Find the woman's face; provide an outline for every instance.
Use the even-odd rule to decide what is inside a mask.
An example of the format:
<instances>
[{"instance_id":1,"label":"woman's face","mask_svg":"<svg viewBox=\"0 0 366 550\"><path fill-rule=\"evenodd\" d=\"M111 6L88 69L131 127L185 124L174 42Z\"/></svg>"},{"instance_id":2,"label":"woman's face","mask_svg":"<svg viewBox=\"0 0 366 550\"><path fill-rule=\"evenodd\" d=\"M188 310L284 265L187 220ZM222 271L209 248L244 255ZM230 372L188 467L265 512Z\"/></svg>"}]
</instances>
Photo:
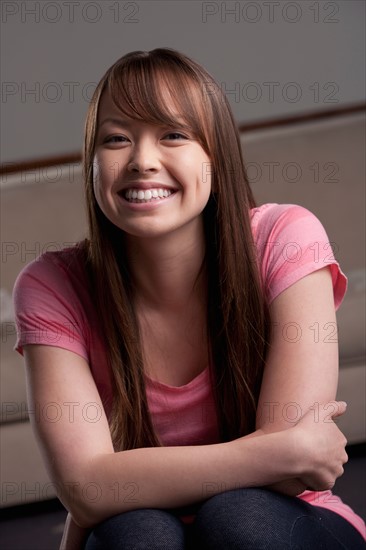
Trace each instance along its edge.
<instances>
[{"instance_id":1,"label":"woman's face","mask_svg":"<svg viewBox=\"0 0 366 550\"><path fill-rule=\"evenodd\" d=\"M114 224L127 233L138 237L155 237L189 227L195 230L199 227L201 214L208 201L211 189L211 166L210 159L193 135L180 129L161 125L155 125L123 116L114 105L108 94L104 93L99 107L94 164L94 193L99 206L107 218Z\"/></svg>"}]
</instances>

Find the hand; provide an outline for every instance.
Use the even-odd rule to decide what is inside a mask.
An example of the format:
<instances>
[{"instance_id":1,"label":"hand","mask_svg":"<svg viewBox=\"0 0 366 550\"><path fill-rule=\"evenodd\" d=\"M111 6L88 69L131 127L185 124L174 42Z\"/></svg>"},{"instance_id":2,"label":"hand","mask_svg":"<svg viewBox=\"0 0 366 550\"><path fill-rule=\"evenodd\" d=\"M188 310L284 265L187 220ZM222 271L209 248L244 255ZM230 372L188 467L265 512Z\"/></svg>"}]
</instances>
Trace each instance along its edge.
<instances>
[{"instance_id":1,"label":"hand","mask_svg":"<svg viewBox=\"0 0 366 550\"><path fill-rule=\"evenodd\" d=\"M343 466L348 459L345 449L347 440L332 419L339 416L346 412L346 403L333 401L328 403L311 408L300 420L294 428L289 430L294 437L294 441L300 452L300 472L299 479L304 488L311 490L327 490L333 487L337 478L344 474Z\"/></svg>"}]
</instances>

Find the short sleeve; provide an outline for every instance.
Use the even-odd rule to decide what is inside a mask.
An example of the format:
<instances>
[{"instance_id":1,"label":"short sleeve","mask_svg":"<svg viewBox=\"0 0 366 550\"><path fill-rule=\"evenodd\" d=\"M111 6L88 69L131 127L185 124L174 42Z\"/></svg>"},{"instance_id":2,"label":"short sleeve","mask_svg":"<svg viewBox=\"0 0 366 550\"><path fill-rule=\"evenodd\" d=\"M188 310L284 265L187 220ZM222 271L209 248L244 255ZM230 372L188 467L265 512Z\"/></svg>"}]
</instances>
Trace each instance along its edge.
<instances>
[{"instance_id":1,"label":"short sleeve","mask_svg":"<svg viewBox=\"0 0 366 550\"><path fill-rule=\"evenodd\" d=\"M23 355L23 346L27 344L41 344L63 348L76 353L88 359L83 317L78 306L78 298L65 270L55 261L52 255L58 253L46 253L26 266L19 274L14 285L13 295L15 315L17 330L17 341L14 349Z\"/></svg>"},{"instance_id":2,"label":"short sleeve","mask_svg":"<svg viewBox=\"0 0 366 550\"><path fill-rule=\"evenodd\" d=\"M335 309L339 307L345 294L347 286L347 279L333 254L332 245L322 224L316 216L304 207L293 205L266 204L252 211L252 226L260 267L261 276L268 303L272 302L280 293L305 276L324 267L329 266L332 278L333 286Z\"/></svg>"}]
</instances>

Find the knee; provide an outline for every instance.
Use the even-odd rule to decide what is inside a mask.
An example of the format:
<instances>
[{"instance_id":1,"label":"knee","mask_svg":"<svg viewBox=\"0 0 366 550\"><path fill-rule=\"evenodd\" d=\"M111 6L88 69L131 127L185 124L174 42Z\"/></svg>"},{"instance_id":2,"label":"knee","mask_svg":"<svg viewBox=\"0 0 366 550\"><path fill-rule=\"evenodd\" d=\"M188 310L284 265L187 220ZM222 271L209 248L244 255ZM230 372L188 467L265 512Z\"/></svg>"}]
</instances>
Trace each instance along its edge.
<instances>
[{"instance_id":1,"label":"knee","mask_svg":"<svg viewBox=\"0 0 366 550\"><path fill-rule=\"evenodd\" d=\"M263 509L263 506L268 506L268 503L272 498L273 493L265 489L253 487L254 488L245 488L226 491L212 497L205 501L198 511L198 516L206 516L215 517L218 519L224 515L231 515L236 512L240 512L241 509L245 510L246 514L253 512L256 514L258 509Z\"/></svg>"},{"instance_id":2,"label":"knee","mask_svg":"<svg viewBox=\"0 0 366 550\"><path fill-rule=\"evenodd\" d=\"M150 509L152 510L141 509L114 516L106 520L97 526L92 532L88 539L85 550L148 550L184 550L184 529L179 519L167 512L160 510Z\"/></svg>"},{"instance_id":3,"label":"knee","mask_svg":"<svg viewBox=\"0 0 366 550\"><path fill-rule=\"evenodd\" d=\"M204 503L197 514L194 527L196 535L202 548L218 549L231 548L275 548L270 544L274 542L272 538L273 529L276 529L276 515L275 507L272 502L272 493L268 490L257 488L247 488L228 491L212 497Z\"/></svg>"}]
</instances>

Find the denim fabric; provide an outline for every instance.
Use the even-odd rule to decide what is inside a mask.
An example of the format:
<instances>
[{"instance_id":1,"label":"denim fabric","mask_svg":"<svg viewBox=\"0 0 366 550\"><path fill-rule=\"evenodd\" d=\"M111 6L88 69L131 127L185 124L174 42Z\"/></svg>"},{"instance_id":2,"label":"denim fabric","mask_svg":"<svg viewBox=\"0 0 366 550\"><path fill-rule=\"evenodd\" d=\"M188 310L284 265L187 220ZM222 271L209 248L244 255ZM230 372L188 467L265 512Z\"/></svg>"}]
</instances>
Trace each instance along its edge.
<instances>
[{"instance_id":1,"label":"denim fabric","mask_svg":"<svg viewBox=\"0 0 366 550\"><path fill-rule=\"evenodd\" d=\"M358 531L339 515L329 510L311 505L297 498L289 497L264 489L250 488L228 491L214 497L195 507L196 514L195 521L190 525L183 525L176 510L142 509L121 514L105 520L94 529L88 539L85 550L135 550L139 549L154 550L237 550L361 550L366 548L366 544Z\"/></svg>"}]
</instances>

